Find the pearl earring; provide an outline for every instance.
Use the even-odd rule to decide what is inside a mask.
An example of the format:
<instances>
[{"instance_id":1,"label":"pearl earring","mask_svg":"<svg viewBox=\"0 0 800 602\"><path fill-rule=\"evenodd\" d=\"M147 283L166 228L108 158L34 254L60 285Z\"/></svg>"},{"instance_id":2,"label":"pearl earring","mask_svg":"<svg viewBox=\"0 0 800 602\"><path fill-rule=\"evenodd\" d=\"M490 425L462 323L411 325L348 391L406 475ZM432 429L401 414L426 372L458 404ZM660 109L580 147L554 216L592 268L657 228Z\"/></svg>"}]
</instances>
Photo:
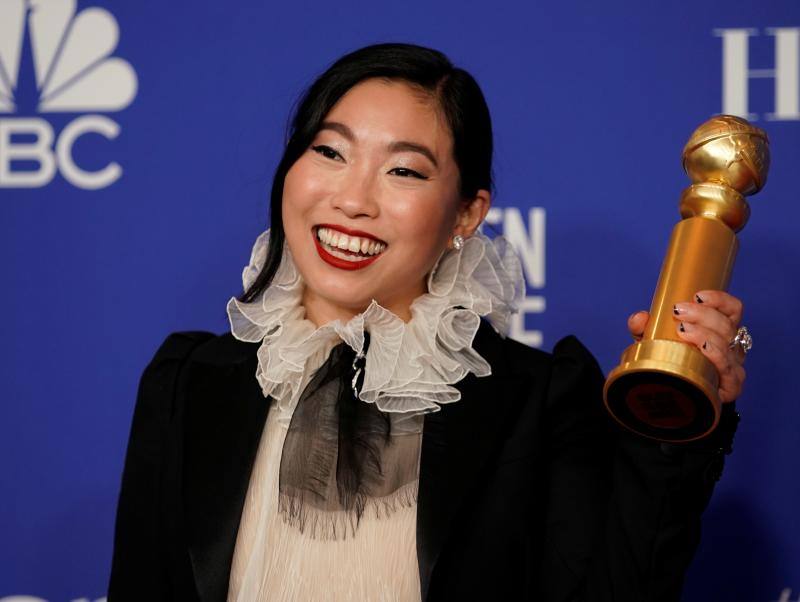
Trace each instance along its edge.
<instances>
[{"instance_id":1,"label":"pearl earring","mask_svg":"<svg viewBox=\"0 0 800 602\"><path fill-rule=\"evenodd\" d=\"M463 235L457 234L453 237L452 242L453 240L453 246L456 250L460 250L463 247L464 241Z\"/></svg>"}]
</instances>

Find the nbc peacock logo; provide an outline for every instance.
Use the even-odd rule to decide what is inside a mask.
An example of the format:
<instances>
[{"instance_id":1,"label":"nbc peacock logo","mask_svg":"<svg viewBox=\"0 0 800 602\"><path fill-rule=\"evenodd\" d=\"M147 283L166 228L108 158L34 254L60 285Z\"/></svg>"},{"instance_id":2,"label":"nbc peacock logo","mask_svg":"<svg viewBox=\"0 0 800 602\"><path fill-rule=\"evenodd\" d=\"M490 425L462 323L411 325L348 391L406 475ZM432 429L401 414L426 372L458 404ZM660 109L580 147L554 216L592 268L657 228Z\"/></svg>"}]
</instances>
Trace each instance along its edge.
<instances>
[{"instance_id":1,"label":"nbc peacock logo","mask_svg":"<svg viewBox=\"0 0 800 602\"><path fill-rule=\"evenodd\" d=\"M122 167L113 160L101 168L90 171L80 166L73 156L72 147L78 139L87 134L99 135L111 140L120 134L120 125L103 113L120 111L132 103L137 91L137 75L128 62L112 55L119 41L119 28L114 17L105 9L92 6L77 13L75 0L1 0L0 5L0 188L38 188L49 184L58 172L72 185L86 190L108 187L122 175ZM64 122L64 114L84 113L56 132L52 122ZM46 113L48 120L38 116Z\"/></svg>"}]
</instances>

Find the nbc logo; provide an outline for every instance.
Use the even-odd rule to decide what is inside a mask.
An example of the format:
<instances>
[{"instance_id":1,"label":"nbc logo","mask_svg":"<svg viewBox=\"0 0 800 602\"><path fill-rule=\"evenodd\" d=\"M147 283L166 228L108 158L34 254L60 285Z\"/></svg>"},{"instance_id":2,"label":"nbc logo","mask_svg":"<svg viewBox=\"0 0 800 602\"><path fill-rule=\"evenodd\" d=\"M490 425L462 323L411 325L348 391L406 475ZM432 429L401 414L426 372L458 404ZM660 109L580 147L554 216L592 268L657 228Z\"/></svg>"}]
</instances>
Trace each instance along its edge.
<instances>
[{"instance_id":1,"label":"nbc logo","mask_svg":"<svg viewBox=\"0 0 800 602\"><path fill-rule=\"evenodd\" d=\"M131 103L137 92L137 76L129 63L111 55L117 46L119 31L115 18L106 10L94 7L76 13L76 0L1 0L0 5L0 188L32 188L45 186L54 178L57 171L74 186L85 189L97 189L109 186L122 175L122 167L113 160L100 169L90 171L80 167L73 157L73 144L84 134L96 134L112 140L119 135L120 126L107 116L94 113L120 111ZM36 116L7 117L7 114L49 114L54 121L58 113L86 113L67 123L57 135L49 121ZM23 161L28 169L18 168Z\"/></svg>"}]
</instances>

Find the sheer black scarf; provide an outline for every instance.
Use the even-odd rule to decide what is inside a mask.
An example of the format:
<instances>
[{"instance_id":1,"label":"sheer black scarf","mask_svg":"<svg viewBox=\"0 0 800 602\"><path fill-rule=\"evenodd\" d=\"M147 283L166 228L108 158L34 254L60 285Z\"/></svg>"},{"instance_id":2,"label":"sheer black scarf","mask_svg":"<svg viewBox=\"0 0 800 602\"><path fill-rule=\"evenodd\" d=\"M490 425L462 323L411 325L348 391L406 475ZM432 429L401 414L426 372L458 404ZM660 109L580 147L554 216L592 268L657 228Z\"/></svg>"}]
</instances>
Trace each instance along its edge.
<instances>
[{"instance_id":1,"label":"sheer black scarf","mask_svg":"<svg viewBox=\"0 0 800 602\"><path fill-rule=\"evenodd\" d=\"M371 512L378 518L386 518L399 507L410 507L416 504L421 432L398 431L394 426L402 416L381 411L373 404L357 399L357 392L363 381L363 361L369 342L369 334L365 332L364 351L358 355L346 342L337 345L303 390L292 415L282 450L279 479L279 510L285 521L315 539L341 539L354 536L364 513Z\"/></svg>"}]
</instances>

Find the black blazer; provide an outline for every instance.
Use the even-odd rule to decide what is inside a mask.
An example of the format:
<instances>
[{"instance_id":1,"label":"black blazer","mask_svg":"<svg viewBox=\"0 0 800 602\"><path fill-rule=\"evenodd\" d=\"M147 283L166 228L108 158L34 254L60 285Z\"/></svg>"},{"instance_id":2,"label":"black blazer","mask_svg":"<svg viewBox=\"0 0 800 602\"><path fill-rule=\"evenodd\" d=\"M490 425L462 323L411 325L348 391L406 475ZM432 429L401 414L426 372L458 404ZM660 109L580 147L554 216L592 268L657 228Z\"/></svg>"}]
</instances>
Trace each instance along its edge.
<instances>
[{"instance_id":1,"label":"black blazer","mask_svg":"<svg viewBox=\"0 0 800 602\"><path fill-rule=\"evenodd\" d=\"M679 600L684 574L700 539L700 517L710 498L739 418L727 403L721 427L707 441L681 446L663 445L622 431L613 424L601 402L602 374L594 358L573 335L560 340L551 354L500 337L483 320L473 346L492 366L492 376L477 379L471 374L456 385L463 399L425 417L417 512L417 547L423 599L430 602L448 600L642 601ZM258 345L206 332L180 332L169 335L143 373L136 402L118 506L108 600L225 600L238 527L251 471L269 406L255 378Z\"/></svg>"}]
</instances>

